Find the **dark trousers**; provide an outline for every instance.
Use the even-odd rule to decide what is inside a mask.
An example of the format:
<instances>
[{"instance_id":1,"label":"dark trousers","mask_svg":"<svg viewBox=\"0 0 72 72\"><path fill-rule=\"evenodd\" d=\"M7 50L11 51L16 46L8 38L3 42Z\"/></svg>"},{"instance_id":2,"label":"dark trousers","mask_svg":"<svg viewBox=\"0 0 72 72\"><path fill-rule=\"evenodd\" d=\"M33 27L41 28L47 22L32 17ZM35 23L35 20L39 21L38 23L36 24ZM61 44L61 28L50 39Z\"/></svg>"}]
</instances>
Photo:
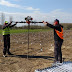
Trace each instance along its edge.
<instances>
[{"instance_id":1,"label":"dark trousers","mask_svg":"<svg viewBox=\"0 0 72 72\"><path fill-rule=\"evenodd\" d=\"M10 45L10 35L3 35L4 46L3 53L5 56L6 52L9 53Z\"/></svg>"},{"instance_id":2,"label":"dark trousers","mask_svg":"<svg viewBox=\"0 0 72 72\"><path fill-rule=\"evenodd\" d=\"M61 61L59 62L62 63L62 53L61 48L63 41L55 41L54 46L55 44L54 51L55 62L57 61Z\"/></svg>"}]
</instances>

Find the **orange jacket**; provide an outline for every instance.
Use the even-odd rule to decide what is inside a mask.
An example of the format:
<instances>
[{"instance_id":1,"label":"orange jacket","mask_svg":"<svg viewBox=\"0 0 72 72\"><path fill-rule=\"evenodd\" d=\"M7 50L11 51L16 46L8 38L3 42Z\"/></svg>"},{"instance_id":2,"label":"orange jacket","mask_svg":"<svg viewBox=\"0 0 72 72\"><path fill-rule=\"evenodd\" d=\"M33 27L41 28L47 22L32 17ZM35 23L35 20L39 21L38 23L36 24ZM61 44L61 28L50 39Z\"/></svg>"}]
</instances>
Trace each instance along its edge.
<instances>
[{"instance_id":1,"label":"orange jacket","mask_svg":"<svg viewBox=\"0 0 72 72\"><path fill-rule=\"evenodd\" d=\"M58 36L62 39L63 39L63 28L61 26L61 32L55 29L56 32Z\"/></svg>"}]
</instances>

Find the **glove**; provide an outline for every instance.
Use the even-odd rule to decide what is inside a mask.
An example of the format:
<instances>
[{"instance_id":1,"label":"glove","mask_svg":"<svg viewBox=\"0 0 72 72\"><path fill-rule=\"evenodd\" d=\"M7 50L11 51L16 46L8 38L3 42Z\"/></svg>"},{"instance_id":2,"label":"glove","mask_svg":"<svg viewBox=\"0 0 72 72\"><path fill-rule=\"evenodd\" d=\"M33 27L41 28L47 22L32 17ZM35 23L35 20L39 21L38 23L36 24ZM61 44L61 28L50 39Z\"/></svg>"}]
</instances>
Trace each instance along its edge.
<instances>
[{"instance_id":1,"label":"glove","mask_svg":"<svg viewBox=\"0 0 72 72\"><path fill-rule=\"evenodd\" d=\"M19 22L14 22L17 24Z\"/></svg>"},{"instance_id":2,"label":"glove","mask_svg":"<svg viewBox=\"0 0 72 72\"><path fill-rule=\"evenodd\" d=\"M30 21L26 21L26 23L30 24Z\"/></svg>"}]
</instances>

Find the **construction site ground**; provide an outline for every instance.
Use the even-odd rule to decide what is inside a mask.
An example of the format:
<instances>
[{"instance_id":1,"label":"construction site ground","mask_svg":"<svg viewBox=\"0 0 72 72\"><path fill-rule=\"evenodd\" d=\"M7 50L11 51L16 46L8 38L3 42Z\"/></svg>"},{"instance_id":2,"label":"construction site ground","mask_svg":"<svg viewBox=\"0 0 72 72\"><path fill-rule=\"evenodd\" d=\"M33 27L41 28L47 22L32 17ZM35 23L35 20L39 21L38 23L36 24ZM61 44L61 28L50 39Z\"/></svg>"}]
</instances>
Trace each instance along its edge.
<instances>
[{"instance_id":1,"label":"construction site ground","mask_svg":"<svg viewBox=\"0 0 72 72\"><path fill-rule=\"evenodd\" d=\"M28 47L28 33L19 33L11 34L10 40L11 44L11 48L10 49L11 53L15 54L11 56L7 55L8 56L4 58L3 55L3 37L4 36L0 35L0 72L33 72L37 69L41 69L46 68L51 66L51 65L54 61L54 41L53 34L53 30L49 31L43 32L30 32L29 35L29 50ZM72 30L64 30L64 41L62 47L62 53L63 61L72 61ZM28 59L27 57L28 54Z\"/></svg>"}]
</instances>

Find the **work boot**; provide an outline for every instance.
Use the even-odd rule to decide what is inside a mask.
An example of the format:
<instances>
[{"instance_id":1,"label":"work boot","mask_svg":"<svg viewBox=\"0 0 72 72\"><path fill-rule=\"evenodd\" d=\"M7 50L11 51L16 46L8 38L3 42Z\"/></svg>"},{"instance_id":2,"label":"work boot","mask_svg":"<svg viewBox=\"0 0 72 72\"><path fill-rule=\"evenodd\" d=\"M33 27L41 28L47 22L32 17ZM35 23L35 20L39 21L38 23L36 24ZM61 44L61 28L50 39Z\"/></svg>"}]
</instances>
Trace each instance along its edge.
<instances>
[{"instance_id":1,"label":"work boot","mask_svg":"<svg viewBox=\"0 0 72 72\"><path fill-rule=\"evenodd\" d=\"M8 57L5 55L3 55L3 57Z\"/></svg>"},{"instance_id":2,"label":"work boot","mask_svg":"<svg viewBox=\"0 0 72 72\"><path fill-rule=\"evenodd\" d=\"M52 66L60 66L64 64L62 63L61 63L58 61L54 63L53 62Z\"/></svg>"},{"instance_id":3,"label":"work boot","mask_svg":"<svg viewBox=\"0 0 72 72\"><path fill-rule=\"evenodd\" d=\"M8 52L8 55L14 55L10 52Z\"/></svg>"}]
</instances>

